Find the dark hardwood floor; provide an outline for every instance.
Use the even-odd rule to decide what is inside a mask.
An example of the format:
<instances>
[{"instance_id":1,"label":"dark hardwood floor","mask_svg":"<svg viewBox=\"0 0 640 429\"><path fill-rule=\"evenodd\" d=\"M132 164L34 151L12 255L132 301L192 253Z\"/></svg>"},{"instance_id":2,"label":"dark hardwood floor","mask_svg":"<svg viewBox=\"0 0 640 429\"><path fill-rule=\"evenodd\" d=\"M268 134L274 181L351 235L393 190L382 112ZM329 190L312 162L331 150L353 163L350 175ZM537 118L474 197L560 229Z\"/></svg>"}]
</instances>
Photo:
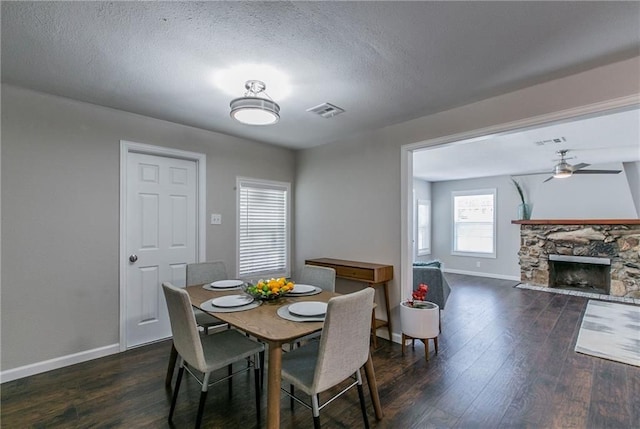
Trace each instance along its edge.
<instances>
[{"instance_id":1,"label":"dark hardwood floor","mask_svg":"<svg viewBox=\"0 0 640 429\"><path fill-rule=\"evenodd\" d=\"M385 418L377 422L367 393L367 404L372 428L640 428L640 368L575 353L574 348L587 298L512 288L514 282L458 275L447 275L453 290L443 315L443 331L439 339L439 354L425 363L424 348L420 342L403 357L399 345L382 340L373 357ZM171 392L164 389L164 378L171 343L162 342L93 361L2 384L1 389L1 428L139 427L166 428ZM251 378L248 374L234 377L230 396L225 382L215 387L209 394L202 427L221 428L256 428ZM362 428L357 395L354 389L322 410L323 428ZM198 384L185 375L174 419L175 428L193 427L199 395ZM292 413L287 401L282 398L282 428L313 428L310 411L298 405ZM263 395L263 418L267 401Z\"/></svg>"}]
</instances>

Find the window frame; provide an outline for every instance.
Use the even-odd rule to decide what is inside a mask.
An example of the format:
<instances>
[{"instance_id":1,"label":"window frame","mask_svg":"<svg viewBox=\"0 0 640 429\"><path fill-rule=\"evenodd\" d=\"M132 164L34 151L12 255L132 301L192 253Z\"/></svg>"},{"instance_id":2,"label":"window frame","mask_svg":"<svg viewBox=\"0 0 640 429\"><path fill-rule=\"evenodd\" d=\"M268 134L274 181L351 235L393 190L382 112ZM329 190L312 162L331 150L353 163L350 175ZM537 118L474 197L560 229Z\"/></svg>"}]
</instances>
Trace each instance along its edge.
<instances>
[{"instance_id":1,"label":"window frame","mask_svg":"<svg viewBox=\"0 0 640 429\"><path fill-rule=\"evenodd\" d=\"M432 221L431 210L431 201L426 199L416 199L415 212L415 255L416 257L430 255L431 253L431 225ZM420 221L420 209L421 205L426 207L427 219L425 228L427 236L426 240L427 242L427 247L423 248L420 248L420 228L421 230Z\"/></svg>"},{"instance_id":2,"label":"window frame","mask_svg":"<svg viewBox=\"0 0 640 429\"><path fill-rule=\"evenodd\" d=\"M291 272L291 183L279 181L251 178L237 176L236 181L236 253L237 261L236 268L237 278L253 280L257 280L261 278L270 278L289 277ZM273 270L250 272L242 270L241 230L243 219L241 211L241 193L244 188L259 188L276 190L285 192L285 206L284 210L285 232L284 254L285 266L283 270Z\"/></svg>"},{"instance_id":3,"label":"window frame","mask_svg":"<svg viewBox=\"0 0 640 429\"><path fill-rule=\"evenodd\" d=\"M451 255L458 256L462 256L482 258L488 258L497 259L497 188L489 188L487 189L466 190L458 191L452 191L451 194ZM492 195L493 197L492 241L492 252L478 252L462 251L456 250L456 234L457 228L455 205L455 197L474 196L476 195Z\"/></svg>"}]
</instances>

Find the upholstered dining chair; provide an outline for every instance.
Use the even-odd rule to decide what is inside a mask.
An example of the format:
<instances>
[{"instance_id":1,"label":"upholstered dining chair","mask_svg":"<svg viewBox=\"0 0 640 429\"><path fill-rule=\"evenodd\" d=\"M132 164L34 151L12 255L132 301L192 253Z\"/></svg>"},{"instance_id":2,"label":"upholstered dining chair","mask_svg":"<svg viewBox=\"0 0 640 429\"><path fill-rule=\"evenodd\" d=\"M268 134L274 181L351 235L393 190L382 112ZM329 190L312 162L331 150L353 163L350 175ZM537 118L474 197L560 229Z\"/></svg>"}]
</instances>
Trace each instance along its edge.
<instances>
[{"instance_id":1,"label":"upholstered dining chair","mask_svg":"<svg viewBox=\"0 0 640 429\"><path fill-rule=\"evenodd\" d=\"M301 271L299 278L295 283L305 284L315 286L327 291L334 292L335 288L336 271L332 268L312 265L305 265ZM295 342L290 344L291 349L295 345L300 346L301 342L318 337L321 333L316 333L296 340Z\"/></svg>"},{"instance_id":2,"label":"upholstered dining chair","mask_svg":"<svg viewBox=\"0 0 640 429\"><path fill-rule=\"evenodd\" d=\"M264 345L245 336L234 330L225 330L209 335L201 336L198 330L188 293L184 289L176 287L169 283L163 283L163 289L167 304L174 344L180 359L180 365L168 419L171 423L174 412L181 382L185 369L196 379L201 386L201 392L195 428L200 428L204 407L209 386L228 379L229 376L210 382L212 373L216 370L245 359L251 360L254 368L256 412L259 428L260 420L259 359L258 354L264 351ZM204 375L201 380L192 370L198 371ZM246 367L237 372L245 372Z\"/></svg>"},{"instance_id":3,"label":"upholstered dining chair","mask_svg":"<svg viewBox=\"0 0 640 429\"><path fill-rule=\"evenodd\" d=\"M224 280L228 279L224 262L218 261L216 262L208 262L187 264L186 271L186 286L210 283L219 280ZM196 308L192 308L194 313L197 325L204 329L205 334L208 334L210 329L225 326L226 323ZM169 362L165 379L165 386L170 387L175 369L178 354L173 344L172 347Z\"/></svg>"},{"instance_id":4,"label":"upholstered dining chair","mask_svg":"<svg viewBox=\"0 0 640 429\"><path fill-rule=\"evenodd\" d=\"M306 284L316 286L324 290L334 292L335 290L335 285L336 273L333 268L310 265L305 265L301 271L299 278L297 282L302 284Z\"/></svg>"},{"instance_id":5,"label":"upholstered dining chair","mask_svg":"<svg viewBox=\"0 0 640 429\"><path fill-rule=\"evenodd\" d=\"M334 297L329 300L324 324L320 341L312 341L283 355L282 360L282 376L283 380L311 397L311 405L283 390L283 391L299 402L312 410L315 429L320 429L320 420L319 413L322 408L352 387L357 386L365 428L369 427L364 398L360 368L364 366L369 356L370 325L375 293L373 288L366 288L360 291L345 295ZM354 379L349 386L332 398L320 404L319 394L350 378Z\"/></svg>"}]
</instances>

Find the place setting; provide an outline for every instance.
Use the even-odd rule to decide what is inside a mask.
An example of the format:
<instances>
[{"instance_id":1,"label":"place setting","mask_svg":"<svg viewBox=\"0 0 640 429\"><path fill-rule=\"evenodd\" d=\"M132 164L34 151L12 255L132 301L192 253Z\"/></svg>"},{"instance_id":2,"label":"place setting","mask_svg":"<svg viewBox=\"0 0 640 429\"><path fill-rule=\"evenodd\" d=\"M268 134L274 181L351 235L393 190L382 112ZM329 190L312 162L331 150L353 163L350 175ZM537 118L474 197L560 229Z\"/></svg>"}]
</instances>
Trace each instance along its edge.
<instances>
[{"instance_id":1,"label":"place setting","mask_svg":"<svg viewBox=\"0 0 640 429\"><path fill-rule=\"evenodd\" d=\"M231 279L227 280L221 280L215 281L211 283L203 285L204 289L212 291L224 291L237 290L241 289L245 282L241 280Z\"/></svg>"},{"instance_id":2,"label":"place setting","mask_svg":"<svg viewBox=\"0 0 640 429\"><path fill-rule=\"evenodd\" d=\"M278 316L284 319L296 322L323 322L325 318L327 309L327 303L318 301L302 301L280 307L277 311Z\"/></svg>"},{"instance_id":3,"label":"place setting","mask_svg":"<svg viewBox=\"0 0 640 429\"><path fill-rule=\"evenodd\" d=\"M318 294L322 292L322 289L316 286L304 284L295 284L292 290L288 291L285 296L295 297L296 296L300 297L301 296L310 296Z\"/></svg>"},{"instance_id":4,"label":"place setting","mask_svg":"<svg viewBox=\"0 0 640 429\"><path fill-rule=\"evenodd\" d=\"M215 313L226 313L244 311L252 309L261 306L262 302L253 298L252 296L245 294L240 295L228 295L208 300L200 304L200 308L205 311Z\"/></svg>"}]
</instances>

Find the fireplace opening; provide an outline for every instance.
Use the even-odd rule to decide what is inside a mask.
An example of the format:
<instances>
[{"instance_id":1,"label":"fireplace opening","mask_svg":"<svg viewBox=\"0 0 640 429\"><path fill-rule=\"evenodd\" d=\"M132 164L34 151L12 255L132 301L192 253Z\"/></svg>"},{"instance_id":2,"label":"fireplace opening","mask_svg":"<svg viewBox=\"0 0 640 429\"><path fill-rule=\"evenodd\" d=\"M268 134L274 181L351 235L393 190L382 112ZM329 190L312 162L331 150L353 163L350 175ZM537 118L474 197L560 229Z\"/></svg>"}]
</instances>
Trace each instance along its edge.
<instances>
[{"instance_id":1,"label":"fireplace opening","mask_svg":"<svg viewBox=\"0 0 640 429\"><path fill-rule=\"evenodd\" d=\"M559 255L549 255L549 287L581 291L608 295L610 292L610 269L611 261L607 258L587 257Z\"/></svg>"}]
</instances>

